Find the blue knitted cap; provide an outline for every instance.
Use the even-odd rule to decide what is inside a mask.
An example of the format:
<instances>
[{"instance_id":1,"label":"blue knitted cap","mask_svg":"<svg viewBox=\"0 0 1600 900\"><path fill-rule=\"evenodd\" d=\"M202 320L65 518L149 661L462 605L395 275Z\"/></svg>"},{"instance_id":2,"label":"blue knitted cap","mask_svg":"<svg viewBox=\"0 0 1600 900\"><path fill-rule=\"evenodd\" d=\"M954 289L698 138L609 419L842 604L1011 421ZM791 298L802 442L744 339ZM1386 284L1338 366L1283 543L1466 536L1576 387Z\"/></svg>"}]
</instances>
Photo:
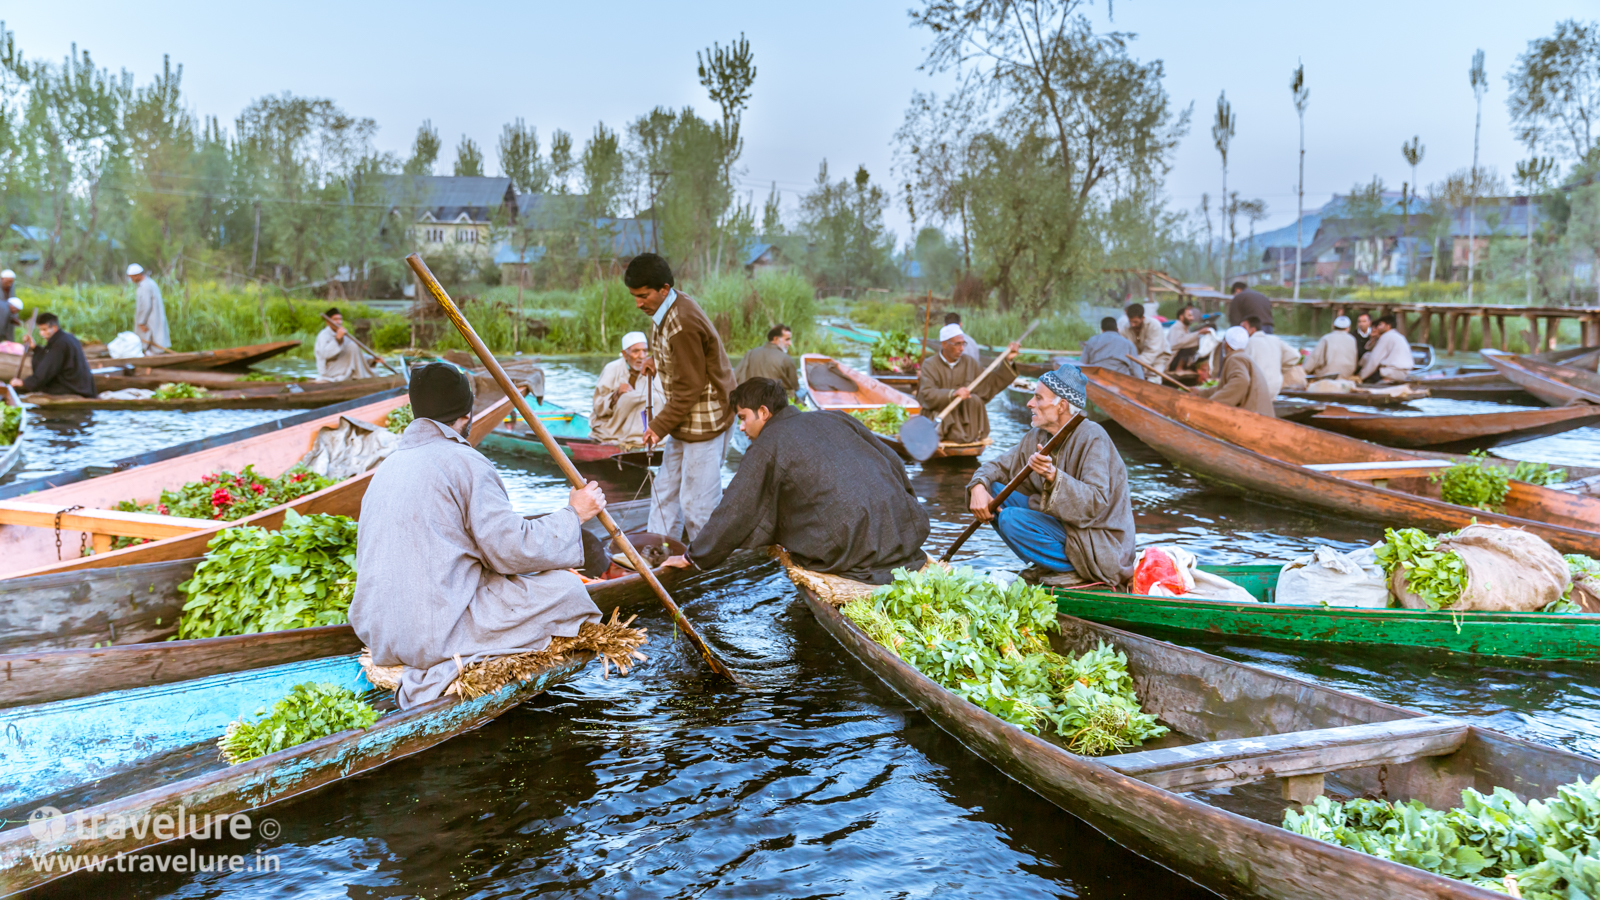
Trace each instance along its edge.
<instances>
[{"instance_id":1,"label":"blue knitted cap","mask_svg":"<svg viewBox=\"0 0 1600 900\"><path fill-rule=\"evenodd\" d=\"M1067 401L1073 406L1081 410L1087 406L1086 388L1087 380L1081 370L1075 365L1069 363L1063 365L1055 371L1046 373L1040 377L1040 381L1058 397Z\"/></svg>"}]
</instances>

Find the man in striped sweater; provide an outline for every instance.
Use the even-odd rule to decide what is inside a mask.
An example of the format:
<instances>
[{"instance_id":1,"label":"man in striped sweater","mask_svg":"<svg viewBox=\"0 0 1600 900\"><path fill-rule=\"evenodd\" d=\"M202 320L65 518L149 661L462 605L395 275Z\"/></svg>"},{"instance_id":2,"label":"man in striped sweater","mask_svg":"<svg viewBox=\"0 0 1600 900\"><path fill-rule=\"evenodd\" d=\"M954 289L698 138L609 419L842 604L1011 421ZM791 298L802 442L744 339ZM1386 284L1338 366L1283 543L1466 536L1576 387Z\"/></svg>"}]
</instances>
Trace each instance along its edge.
<instances>
[{"instance_id":1,"label":"man in striped sweater","mask_svg":"<svg viewBox=\"0 0 1600 900\"><path fill-rule=\"evenodd\" d=\"M654 484L648 530L674 538L684 535L692 542L722 497L721 470L734 413L728 401L734 386L731 366L720 337L705 313L693 299L676 291L670 267L662 257L648 252L632 259L623 278L639 309L653 318L645 374L658 374L668 401L657 411L642 436L647 447L663 442L663 463Z\"/></svg>"}]
</instances>

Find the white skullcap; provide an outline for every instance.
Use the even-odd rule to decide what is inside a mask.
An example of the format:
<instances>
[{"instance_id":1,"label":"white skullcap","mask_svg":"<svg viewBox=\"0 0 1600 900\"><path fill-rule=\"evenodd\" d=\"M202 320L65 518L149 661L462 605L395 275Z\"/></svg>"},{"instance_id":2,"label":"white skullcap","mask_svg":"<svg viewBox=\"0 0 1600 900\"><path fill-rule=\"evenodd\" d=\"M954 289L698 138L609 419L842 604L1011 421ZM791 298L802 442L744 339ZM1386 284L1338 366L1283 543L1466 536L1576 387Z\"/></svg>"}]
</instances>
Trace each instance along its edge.
<instances>
[{"instance_id":1,"label":"white skullcap","mask_svg":"<svg viewBox=\"0 0 1600 900\"><path fill-rule=\"evenodd\" d=\"M1229 348L1236 351L1242 350L1247 346L1249 339L1249 334L1243 326L1231 326L1224 334L1224 341Z\"/></svg>"},{"instance_id":2,"label":"white skullcap","mask_svg":"<svg viewBox=\"0 0 1600 900\"><path fill-rule=\"evenodd\" d=\"M13 279L16 277L14 271L9 269L0 270L0 279Z\"/></svg>"},{"instance_id":3,"label":"white skullcap","mask_svg":"<svg viewBox=\"0 0 1600 900\"><path fill-rule=\"evenodd\" d=\"M23 308L23 301L16 297L12 297L8 299L8 303L13 309L20 310Z\"/></svg>"},{"instance_id":4,"label":"white skullcap","mask_svg":"<svg viewBox=\"0 0 1600 900\"><path fill-rule=\"evenodd\" d=\"M140 264L134 263L127 267L126 273L129 277L136 275L143 274L145 270L143 268Z\"/></svg>"},{"instance_id":5,"label":"white skullcap","mask_svg":"<svg viewBox=\"0 0 1600 900\"><path fill-rule=\"evenodd\" d=\"M955 323L943 325L939 333L939 341L942 343L955 337L962 336L964 338L965 334L960 325Z\"/></svg>"},{"instance_id":6,"label":"white skullcap","mask_svg":"<svg viewBox=\"0 0 1600 900\"><path fill-rule=\"evenodd\" d=\"M643 344L647 343L646 334L636 331L626 333L623 337L621 346L624 351L638 344Z\"/></svg>"},{"instance_id":7,"label":"white skullcap","mask_svg":"<svg viewBox=\"0 0 1600 900\"><path fill-rule=\"evenodd\" d=\"M1342 329L1351 327L1351 319L1345 315L1340 315L1335 318L1333 322L1333 327Z\"/></svg>"}]
</instances>

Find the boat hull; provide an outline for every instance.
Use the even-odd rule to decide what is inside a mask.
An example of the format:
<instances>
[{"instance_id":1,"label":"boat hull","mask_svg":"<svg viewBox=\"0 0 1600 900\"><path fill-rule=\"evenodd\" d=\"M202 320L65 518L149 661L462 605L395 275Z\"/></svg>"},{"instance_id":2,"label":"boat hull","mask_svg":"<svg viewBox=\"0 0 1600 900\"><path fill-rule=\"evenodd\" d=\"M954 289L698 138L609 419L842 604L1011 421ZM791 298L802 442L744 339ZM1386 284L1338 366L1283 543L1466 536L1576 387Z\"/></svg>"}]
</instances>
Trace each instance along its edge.
<instances>
[{"instance_id":1,"label":"boat hull","mask_svg":"<svg viewBox=\"0 0 1600 900\"><path fill-rule=\"evenodd\" d=\"M1534 359L1486 349L1480 354L1507 379L1550 406L1563 406L1574 403L1600 404L1600 374L1547 363Z\"/></svg>"},{"instance_id":2,"label":"boat hull","mask_svg":"<svg viewBox=\"0 0 1600 900\"><path fill-rule=\"evenodd\" d=\"M1363 440L1399 448L1430 448L1442 450L1471 450L1519 443L1600 423L1600 407L1578 406L1445 416L1387 416L1357 413L1331 406L1307 420L1315 427Z\"/></svg>"},{"instance_id":3,"label":"boat hull","mask_svg":"<svg viewBox=\"0 0 1600 900\"><path fill-rule=\"evenodd\" d=\"M327 383L241 383L236 387L224 389L209 389L206 396L166 400L152 398L134 399L109 399L59 395L30 394L27 401L47 410L106 409L193 411L217 409L310 409L364 397L403 386L405 381L398 376ZM143 378L126 379L144 384L122 385L121 378L106 384L96 377L96 388L103 393L127 387L142 387L151 380Z\"/></svg>"}]
</instances>

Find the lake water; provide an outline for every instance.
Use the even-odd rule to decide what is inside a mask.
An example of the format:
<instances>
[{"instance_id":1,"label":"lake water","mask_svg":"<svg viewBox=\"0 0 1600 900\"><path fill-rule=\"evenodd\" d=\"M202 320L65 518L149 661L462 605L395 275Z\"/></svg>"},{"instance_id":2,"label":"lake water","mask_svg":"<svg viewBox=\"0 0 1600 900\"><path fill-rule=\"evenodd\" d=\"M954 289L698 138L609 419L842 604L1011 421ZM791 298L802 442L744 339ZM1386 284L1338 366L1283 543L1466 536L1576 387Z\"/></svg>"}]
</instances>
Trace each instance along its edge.
<instances>
[{"instance_id":1,"label":"lake water","mask_svg":"<svg viewBox=\"0 0 1600 900\"><path fill-rule=\"evenodd\" d=\"M218 852L276 855L278 872L75 878L45 893L79 896L188 897L882 897L1181 897L1210 895L1122 849L978 760L861 668L816 624L774 563L704 574L673 590L685 613L747 683L737 690L718 682L652 604L639 603L652 657L627 677L603 679L595 668L474 732L406 760L271 809L281 835ZM1210 651L1430 712L1454 714L1536 741L1591 754L1600 753L1600 685L1592 669L1475 664L1429 654L1285 649L1213 638L1197 644ZM1245 502L1175 470L1124 432L1115 434L1130 473L1140 543L1181 544L1207 562L1283 561L1324 542L1350 549L1381 538L1383 526ZM253 412L137 413L38 418L24 473L42 474L251 424L270 414ZM963 496L971 465L936 463L909 472L934 521L933 546L947 543L966 523ZM495 462L519 508L531 512L564 504L567 488L550 463L496 456ZM1600 433L1587 429L1502 450L1518 458L1600 466ZM550 362L547 400L583 409L602 359ZM1001 397L990 405L996 449L1015 443L1027 424ZM989 528L965 545L973 562L1015 567L1015 561ZM1421 408L1446 413L1471 405L1429 400ZM636 481L611 485L612 499L627 499Z\"/></svg>"}]
</instances>

